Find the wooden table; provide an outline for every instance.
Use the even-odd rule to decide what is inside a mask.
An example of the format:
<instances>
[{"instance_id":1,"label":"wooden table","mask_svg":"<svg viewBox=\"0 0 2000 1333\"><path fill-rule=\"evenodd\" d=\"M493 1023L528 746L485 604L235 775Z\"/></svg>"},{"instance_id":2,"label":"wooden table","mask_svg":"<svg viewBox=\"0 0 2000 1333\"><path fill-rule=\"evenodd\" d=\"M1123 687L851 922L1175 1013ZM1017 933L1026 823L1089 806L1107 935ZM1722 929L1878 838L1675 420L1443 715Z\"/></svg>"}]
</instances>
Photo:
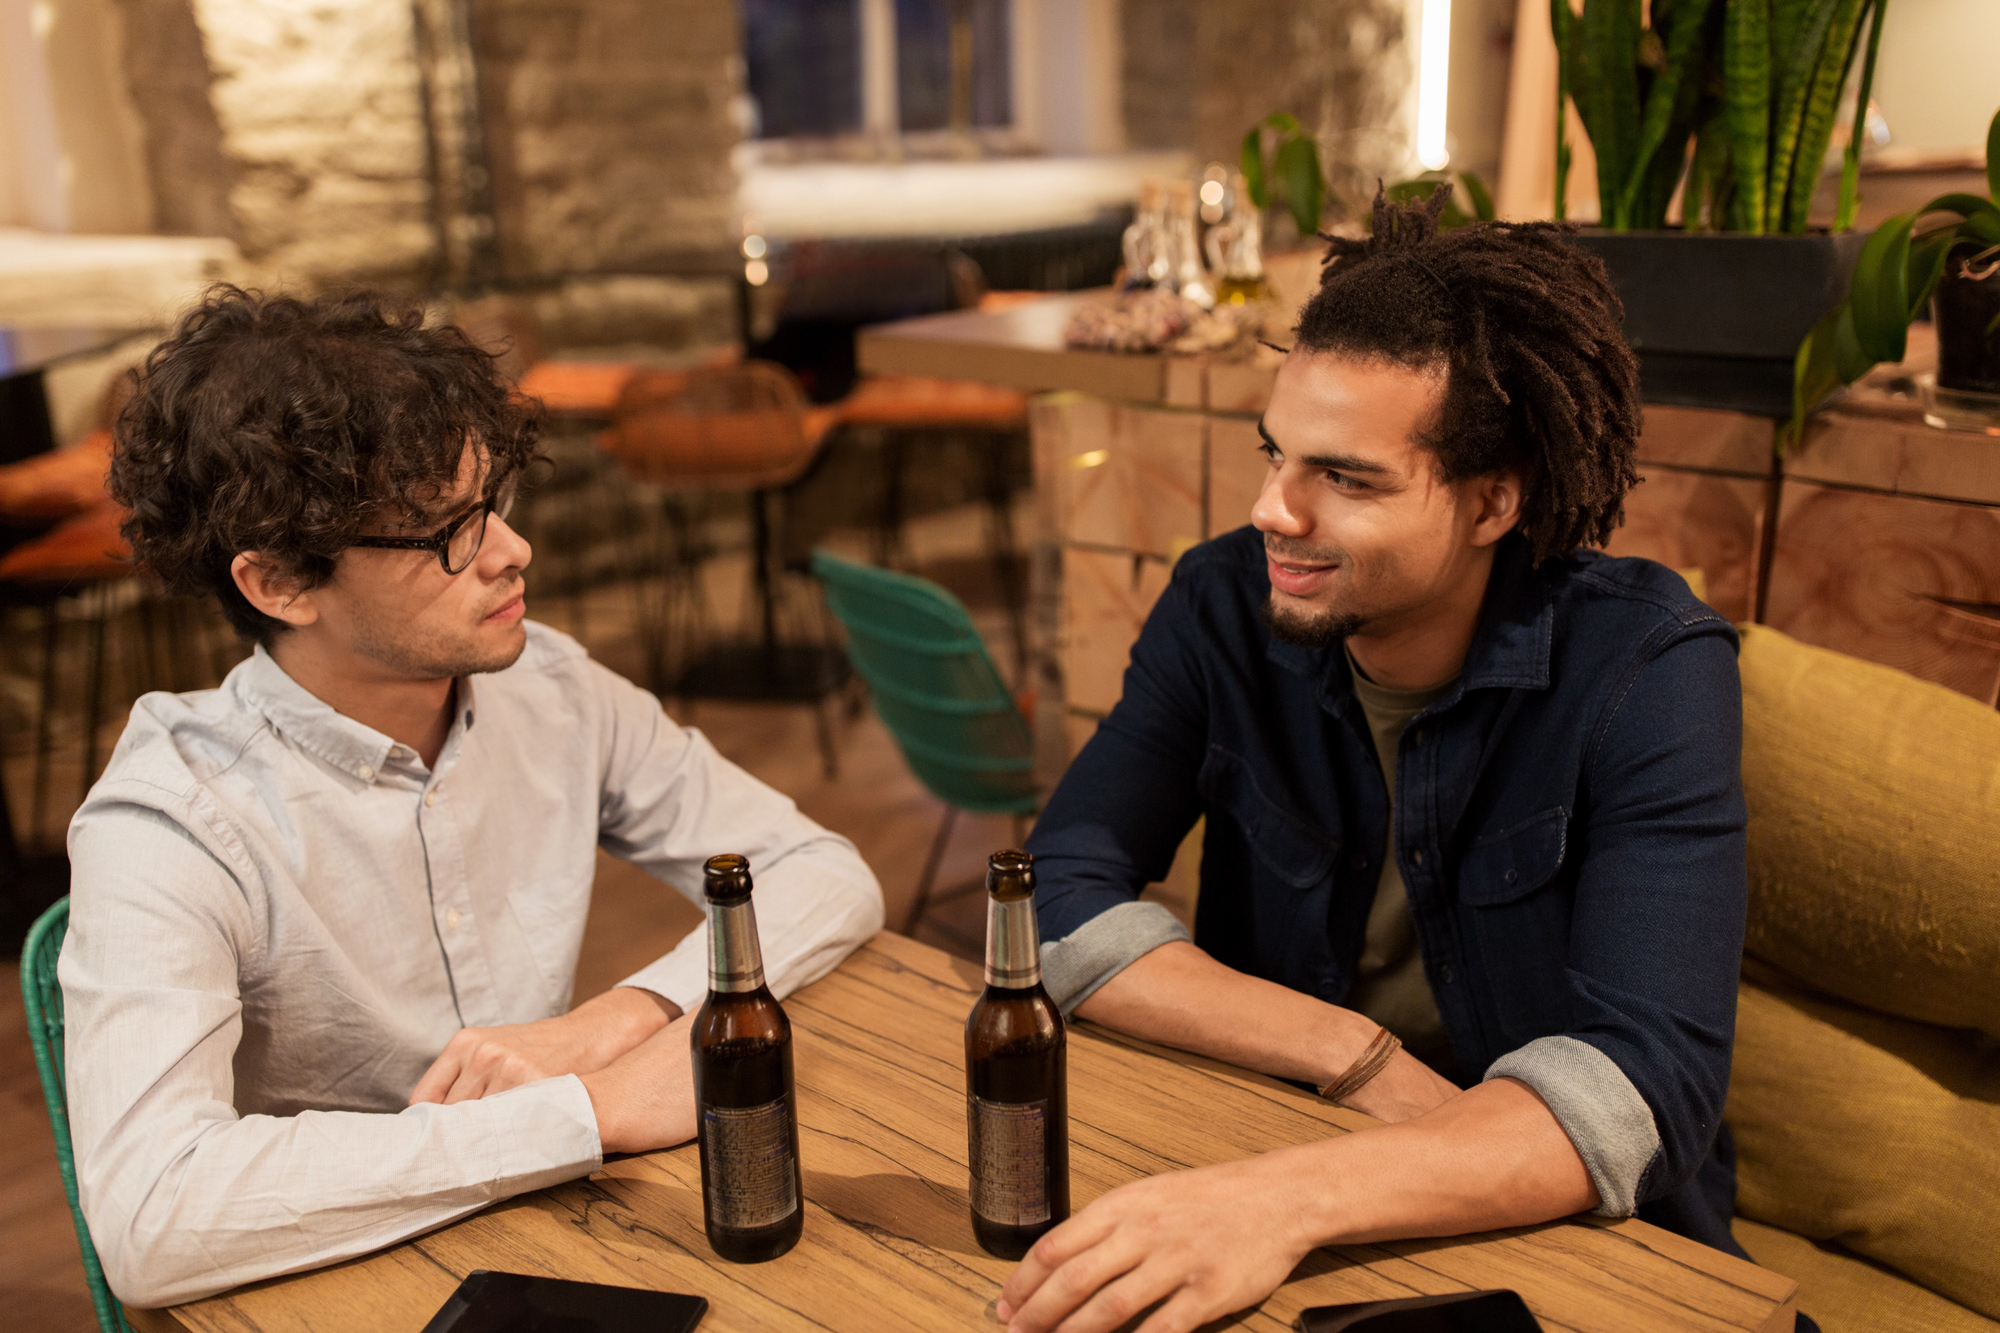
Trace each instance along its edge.
<instances>
[{"instance_id":1,"label":"wooden table","mask_svg":"<svg viewBox=\"0 0 2000 1333\"><path fill-rule=\"evenodd\" d=\"M717 1260L704 1240L698 1168L694 1146L617 1160L590 1177L497 1205L444 1229L362 1260L307 1275L261 1283L168 1312L137 1312L141 1330L419 1330L470 1270L488 1268L696 1293L712 1302L702 1333L819 1329L873 1333L991 1328L990 1307L1013 1265L980 1252L968 1224L961 1025L980 987L976 966L886 932L829 976L786 1001L795 1036L807 1216L803 1241L783 1259L745 1267ZM1579 1220L1490 1235L1315 1251L1276 1294L1233 1326L1278 1333L1306 1306L1493 1287L1517 1288L1549 1330L1660 1333L1670 1330L1791 1330L1794 1282L1638 1221ZM1373 1121L1275 1081L1078 1025L1070 1037L1073 1197L1079 1208L1115 1185L1161 1171L1221 1162L1364 1127Z\"/></svg>"}]
</instances>

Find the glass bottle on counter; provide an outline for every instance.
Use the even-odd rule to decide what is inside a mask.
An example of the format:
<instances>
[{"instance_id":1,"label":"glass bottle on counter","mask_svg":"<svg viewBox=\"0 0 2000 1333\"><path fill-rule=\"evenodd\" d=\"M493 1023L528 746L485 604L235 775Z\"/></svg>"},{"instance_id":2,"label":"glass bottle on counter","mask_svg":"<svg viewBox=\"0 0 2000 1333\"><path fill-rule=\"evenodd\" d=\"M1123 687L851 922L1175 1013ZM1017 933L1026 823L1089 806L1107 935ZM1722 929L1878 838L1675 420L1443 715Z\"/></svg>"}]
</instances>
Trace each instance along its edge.
<instances>
[{"instance_id":1,"label":"glass bottle on counter","mask_svg":"<svg viewBox=\"0 0 2000 1333\"><path fill-rule=\"evenodd\" d=\"M1168 246L1171 275L1168 285L1185 299L1205 309L1213 306L1216 298L1212 281L1204 265L1197 226L1195 181L1183 179L1170 183L1167 211L1168 223Z\"/></svg>"},{"instance_id":2,"label":"glass bottle on counter","mask_svg":"<svg viewBox=\"0 0 2000 1333\"><path fill-rule=\"evenodd\" d=\"M1165 285L1170 277L1164 190L1159 180L1149 177L1142 180L1139 204L1134 220L1123 233L1122 252L1124 267L1123 290L1133 290Z\"/></svg>"},{"instance_id":3,"label":"glass bottle on counter","mask_svg":"<svg viewBox=\"0 0 2000 1333\"><path fill-rule=\"evenodd\" d=\"M989 901L985 986L965 1025L971 1216L975 1237L986 1252L1005 1259L1020 1259L1040 1236L1067 1218L1070 1212L1066 1078L1065 1021L1042 985L1037 924L1033 905L1033 857L1021 850L1003 850L990 856L987 874Z\"/></svg>"},{"instance_id":4,"label":"glass bottle on counter","mask_svg":"<svg viewBox=\"0 0 2000 1333\"><path fill-rule=\"evenodd\" d=\"M1218 303L1241 305L1262 300L1269 295L1262 257L1262 213L1250 200L1247 183L1241 171L1231 174L1221 219L1206 232L1205 245Z\"/></svg>"},{"instance_id":5,"label":"glass bottle on counter","mask_svg":"<svg viewBox=\"0 0 2000 1333\"><path fill-rule=\"evenodd\" d=\"M691 1040L705 1228L711 1246L723 1259L750 1264L775 1258L789 1251L802 1236L803 1212L790 1025L764 979L748 861L738 854L710 857L704 868L710 959L710 993L695 1019Z\"/></svg>"}]
</instances>

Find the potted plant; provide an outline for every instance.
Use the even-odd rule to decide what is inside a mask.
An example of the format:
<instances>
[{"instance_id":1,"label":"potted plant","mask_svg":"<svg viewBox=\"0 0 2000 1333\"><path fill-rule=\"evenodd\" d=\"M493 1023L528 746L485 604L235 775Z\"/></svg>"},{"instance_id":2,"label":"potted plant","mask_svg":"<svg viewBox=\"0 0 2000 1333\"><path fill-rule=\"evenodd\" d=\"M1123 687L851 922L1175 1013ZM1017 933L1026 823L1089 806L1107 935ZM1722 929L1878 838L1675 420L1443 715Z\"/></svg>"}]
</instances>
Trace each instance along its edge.
<instances>
[{"instance_id":1,"label":"potted plant","mask_svg":"<svg viewBox=\"0 0 2000 1333\"><path fill-rule=\"evenodd\" d=\"M1852 233L1859 145L1887 0L1653 0L1646 22L1633 0L1585 0L1579 13L1565 0L1551 0L1551 17L1559 58L1556 216L1564 216L1570 155L1562 130L1562 106L1573 102L1597 157L1601 226L1579 238L1605 261L1626 310L1626 334L1640 357L1642 390L1649 401L1729 408L1782 418L1791 414L1794 360L1800 338L1841 298L1863 238ZM1866 47L1854 132L1846 149L1835 232L1808 233L1807 211L1833 131L1840 94L1864 39ZM1668 229L1666 215L1677 190L1683 198L1683 227Z\"/></svg>"},{"instance_id":2,"label":"potted plant","mask_svg":"<svg viewBox=\"0 0 2000 1333\"><path fill-rule=\"evenodd\" d=\"M1853 383L1877 363L1903 360L1908 326L1930 305L1939 343L1939 364L1925 417L1934 424L2000 428L2000 112L1995 112L1986 140L1987 196L1951 192L1881 224L1859 253L1850 294L1813 327L1797 352L1794 409L1788 436L1796 441L1806 412L1838 387ZM1920 222L1952 214L1957 220L1918 230Z\"/></svg>"}]
</instances>

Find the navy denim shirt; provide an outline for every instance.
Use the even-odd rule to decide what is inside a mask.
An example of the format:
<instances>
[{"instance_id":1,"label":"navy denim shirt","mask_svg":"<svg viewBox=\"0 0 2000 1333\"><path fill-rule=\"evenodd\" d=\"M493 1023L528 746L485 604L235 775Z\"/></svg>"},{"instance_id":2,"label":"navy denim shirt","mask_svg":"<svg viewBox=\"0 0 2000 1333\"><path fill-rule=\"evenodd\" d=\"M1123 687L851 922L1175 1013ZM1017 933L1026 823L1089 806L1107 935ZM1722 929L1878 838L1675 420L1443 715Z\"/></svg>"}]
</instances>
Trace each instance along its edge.
<instances>
[{"instance_id":1,"label":"navy denim shirt","mask_svg":"<svg viewBox=\"0 0 2000 1333\"><path fill-rule=\"evenodd\" d=\"M1740 784L1740 694L1734 629L1661 565L1582 551L1533 566L1525 541L1510 535L1500 545L1475 636L1457 685L1410 723L1399 744L1396 847L1430 985L1455 1051L1457 1068L1440 1070L1462 1084L1537 1038L1568 1036L1608 1055L1652 1112L1659 1143L1636 1188L1639 1215L1727 1251L1735 1182L1721 1115L1729 1074L1746 900L1745 813ZM1382 774L1341 647L1307 649L1274 640L1260 613L1270 594L1260 534L1246 527L1187 552L1133 650L1121 700L1071 765L1034 828L1041 937L1057 942L1163 877L1196 817L1206 816L1195 942L1224 964L1338 1004L1351 988L1380 871L1389 809Z\"/></svg>"}]
</instances>

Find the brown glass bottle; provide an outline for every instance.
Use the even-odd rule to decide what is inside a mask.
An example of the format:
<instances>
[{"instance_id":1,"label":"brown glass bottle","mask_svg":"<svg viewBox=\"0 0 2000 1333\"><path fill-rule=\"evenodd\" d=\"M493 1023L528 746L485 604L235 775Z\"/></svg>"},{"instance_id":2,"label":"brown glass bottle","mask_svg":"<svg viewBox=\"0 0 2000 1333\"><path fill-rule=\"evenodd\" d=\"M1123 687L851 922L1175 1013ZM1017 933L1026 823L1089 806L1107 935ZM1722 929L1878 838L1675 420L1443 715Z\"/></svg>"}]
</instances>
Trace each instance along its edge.
<instances>
[{"instance_id":1,"label":"brown glass bottle","mask_svg":"<svg viewBox=\"0 0 2000 1333\"><path fill-rule=\"evenodd\" d=\"M803 1213L790 1024L765 982L751 894L752 883L747 860L738 854L711 857L704 867L710 953L710 994L696 1017L691 1040L706 1234L718 1256L748 1264L776 1258L791 1249L802 1235Z\"/></svg>"},{"instance_id":2,"label":"brown glass bottle","mask_svg":"<svg viewBox=\"0 0 2000 1333\"><path fill-rule=\"evenodd\" d=\"M988 868L989 913L984 990L965 1027L971 1214L974 1235L984 1250L1006 1260L1022 1258L1037 1238L1067 1218L1070 1210L1066 1086L1066 1039L1063 1018L1042 985L1033 899L1033 858L1021 850L993 853Z\"/></svg>"}]
</instances>

